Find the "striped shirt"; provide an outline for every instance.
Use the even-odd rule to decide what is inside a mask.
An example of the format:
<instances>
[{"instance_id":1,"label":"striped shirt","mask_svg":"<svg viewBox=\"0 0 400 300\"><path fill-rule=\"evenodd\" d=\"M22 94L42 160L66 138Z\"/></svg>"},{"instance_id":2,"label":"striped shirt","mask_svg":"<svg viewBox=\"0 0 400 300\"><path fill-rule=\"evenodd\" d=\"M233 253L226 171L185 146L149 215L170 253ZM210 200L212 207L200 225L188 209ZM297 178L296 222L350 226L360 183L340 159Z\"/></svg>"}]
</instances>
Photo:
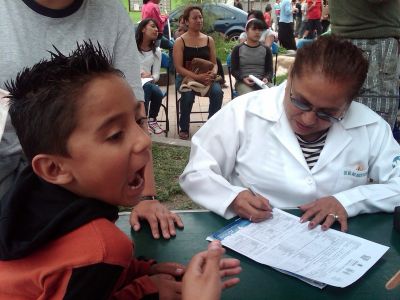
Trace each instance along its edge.
<instances>
[{"instance_id":1,"label":"striped shirt","mask_svg":"<svg viewBox=\"0 0 400 300\"><path fill-rule=\"evenodd\" d=\"M306 161L309 168L311 170L317 162L319 158L321 152L325 144L326 139L328 131L326 131L323 135L316 140L311 142L308 142L304 140L299 136L296 134L298 141Z\"/></svg>"}]
</instances>

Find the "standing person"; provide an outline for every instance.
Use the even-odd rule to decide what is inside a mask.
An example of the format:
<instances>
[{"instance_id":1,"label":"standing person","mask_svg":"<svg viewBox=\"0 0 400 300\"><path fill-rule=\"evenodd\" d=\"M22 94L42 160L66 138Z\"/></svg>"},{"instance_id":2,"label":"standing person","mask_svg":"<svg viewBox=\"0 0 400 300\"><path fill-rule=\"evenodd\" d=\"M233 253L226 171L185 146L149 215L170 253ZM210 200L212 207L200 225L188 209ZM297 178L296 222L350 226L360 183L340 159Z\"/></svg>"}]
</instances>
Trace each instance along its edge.
<instances>
[{"instance_id":1,"label":"standing person","mask_svg":"<svg viewBox=\"0 0 400 300\"><path fill-rule=\"evenodd\" d=\"M273 70L272 69L272 53L270 49L259 42L260 37L263 30L263 23L257 19L250 19L246 24L246 29L247 39L245 42L238 45L233 48L231 59L232 65L232 75L236 78L235 88L239 95L242 95L246 93L260 89L248 75L252 75L263 81L266 84L271 82Z\"/></svg>"},{"instance_id":2,"label":"standing person","mask_svg":"<svg viewBox=\"0 0 400 300\"><path fill-rule=\"evenodd\" d=\"M159 47L156 47L155 43L158 33L156 22L154 19L144 19L139 24L136 30L136 41L139 52L140 68L142 81L145 82L143 86L145 102L146 114L148 117L148 124L150 133L160 134L164 132L164 131L157 122L157 118L164 95L160 88L156 83L159 79L161 62L161 51Z\"/></svg>"},{"instance_id":3,"label":"standing person","mask_svg":"<svg viewBox=\"0 0 400 300\"><path fill-rule=\"evenodd\" d=\"M173 64L172 60L173 56L172 52L173 50L173 42L168 38L163 35L164 28L168 20L168 16L166 13L165 15L161 14L159 6L160 0L143 0L143 4L141 14L141 19L151 18L155 20L157 24L158 30L158 39L156 45L160 47L169 51L170 63L170 70L174 69L173 68Z\"/></svg>"},{"instance_id":4,"label":"standing person","mask_svg":"<svg viewBox=\"0 0 400 300\"><path fill-rule=\"evenodd\" d=\"M274 10L276 18L276 24L279 24L280 18L281 5L280 4L281 1L280 0L276 0L274 6ZM278 28L274 29L277 30L278 30Z\"/></svg>"},{"instance_id":5,"label":"standing person","mask_svg":"<svg viewBox=\"0 0 400 300\"><path fill-rule=\"evenodd\" d=\"M264 17L264 19L269 29L270 27L271 29L272 23L272 18L271 14L272 8L271 4L268 3L265 7L265 11L263 15Z\"/></svg>"},{"instance_id":6,"label":"standing person","mask_svg":"<svg viewBox=\"0 0 400 300\"><path fill-rule=\"evenodd\" d=\"M184 77L187 76L207 86L210 86L209 93L209 119L221 108L223 97L223 92L220 85L215 80L217 72L216 56L214 40L209 36L205 35L201 31L203 27L203 16L202 9L197 6L189 6L184 11L183 16L189 30L176 40L174 47L174 63L178 75L176 79L176 87L178 90ZM182 139L189 139L189 129L190 115L194 101L195 94L192 90L187 92L181 92L180 107L181 114L179 121L180 131L178 136ZM206 73L198 74L192 72L190 67L191 61L195 58L201 58L210 61L214 64L213 70Z\"/></svg>"},{"instance_id":7,"label":"standing person","mask_svg":"<svg viewBox=\"0 0 400 300\"><path fill-rule=\"evenodd\" d=\"M301 222L311 221L307 225L312 228L321 223L323 229L327 229L335 222L340 222L342 232L347 230L347 219L359 214L383 211L392 213L400 200L400 146L394 139L389 125L365 105L352 101L358 93L367 75L368 63L360 50L350 42L333 36L322 36L315 41L298 50L287 82L275 87L243 95L230 102L213 118L199 129L193 138L189 163L180 178L180 184L189 197L202 206L228 219L236 215L258 222L270 217L272 208L299 207L303 212ZM248 191L249 186L255 194ZM230 125L226 131L226 124Z\"/></svg>"},{"instance_id":8,"label":"standing person","mask_svg":"<svg viewBox=\"0 0 400 300\"><path fill-rule=\"evenodd\" d=\"M322 5L321 0L307 0L307 26L306 30L304 34L304 38L308 39L316 37L315 36L315 32L319 37L322 33L321 17L322 15Z\"/></svg>"},{"instance_id":9,"label":"standing person","mask_svg":"<svg viewBox=\"0 0 400 300\"><path fill-rule=\"evenodd\" d=\"M360 95L355 100L360 102L366 105L383 117L390 125L393 129L396 121L399 99L399 50L400 28L400 2L396 0L370 1L356 0L349 1L343 0L336 0L329 3L332 33L336 34L348 39L358 47L363 50L370 64L369 70Z\"/></svg>"},{"instance_id":10,"label":"standing person","mask_svg":"<svg viewBox=\"0 0 400 300\"><path fill-rule=\"evenodd\" d=\"M292 7L291 0L284 0L281 2L280 17L278 35L279 41L281 46L289 50L296 50L296 45L294 35L293 13L296 9Z\"/></svg>"},{"instance_id":11,"label":"standing person","mask_svg":"<svg viewBox=\"0 0 400 300\"><path fill-rule=\"evenodd\" d=\"M305 32L308 25L307 24L308 19L307 18L307 0L302 0L301 4L302 18L302 22L300 28L299 27L298 37L303 37Z\"/></svg>"},{"instance_id":12,"label":"standing person","mask_svg":"<svg viewBox=\"0 0 400 300\"><path fill-rule=\"evenodd\" d=\"M295 28L294 32L296 38L297 37L299 33L302 22L302 17L301 2L300 0L296 0L295 3L295 5L296 11L294 15L295 19Z\"/></svg>"},{"instance_id":13,"label":"standing person","mask_svg":"<svg viewBox=\"0 0 400 300\"><path fill-rule=\"evenodd\" d=\"M1 57L0 62L0 88L5 88L4 82L15 77L18 71L25 67L30 67L35 62L51 56L48 50L54 47L66 54L76 47L77 42L90 39L95 43L101 44L103 48L111 54L113 66L123 71L128 82L133 90L143 116L145 116L144 95L140 79L139 69L138 52L135 40L134 29L129 17L120 2L116 0L28 0L21 1L6 0L0 0L1 7L0 14L0 28L8 28L3 31L0 46ZM171 212L157 200L156 195L152 165L151 159L146 168L146 183L142 195L153 200L142 201L133 208L131 216L131 223L135 231L140 229L140 219L145 219L149 221L154 237L159 238L161 229L162 237L167 238L176 234L175 226L169 226L171 221L179 226L183 226L179 216ZM6 128L0 143L0 198L8 191L23 167L23 153L14 129L8 117ZM143 120L142 127L147 132L147 120Z\"/></svg>"},{"instance_id":14,"label":"standing person","mask_svg":"<svg viewBox=\"0 0 400 300\"><path fill-rule=\"evenodd\" d=\"M234 6L242 10L243 10L243 7L241 2L239 1L241 0L235 0L234 2Z\"/></svg>"},{"instance_id":15,"label":"standing person","mask_svg":"<svg viewBox=\"0 0 400 300\"><path fill-rule=\"evenodd\" d=\"M330 19L329 10L328 0L324 0L323 3L321 19L322 33L324 33L328 31L330 23Z\"/></svg>"}]
</instances>

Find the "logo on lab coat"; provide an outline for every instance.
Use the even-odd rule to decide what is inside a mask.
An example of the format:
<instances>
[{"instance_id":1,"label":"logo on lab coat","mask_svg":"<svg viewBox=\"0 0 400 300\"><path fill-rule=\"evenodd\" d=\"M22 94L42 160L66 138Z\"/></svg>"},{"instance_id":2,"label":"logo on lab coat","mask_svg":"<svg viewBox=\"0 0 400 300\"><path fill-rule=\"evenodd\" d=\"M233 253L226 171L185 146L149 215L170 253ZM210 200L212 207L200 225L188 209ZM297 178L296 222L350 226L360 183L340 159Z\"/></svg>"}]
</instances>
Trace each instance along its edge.
<instances>
[{"instance_id":1,"label":"logo on lab coat","mask_svg":"<svg viewBox=\"0 0 400 300\"><path fill-rule=\"evenodd\" d=\"M400 156L396 156L393 160L392 163L392 167L394 168L400 166Z\"/></svg>"}]
</instances>

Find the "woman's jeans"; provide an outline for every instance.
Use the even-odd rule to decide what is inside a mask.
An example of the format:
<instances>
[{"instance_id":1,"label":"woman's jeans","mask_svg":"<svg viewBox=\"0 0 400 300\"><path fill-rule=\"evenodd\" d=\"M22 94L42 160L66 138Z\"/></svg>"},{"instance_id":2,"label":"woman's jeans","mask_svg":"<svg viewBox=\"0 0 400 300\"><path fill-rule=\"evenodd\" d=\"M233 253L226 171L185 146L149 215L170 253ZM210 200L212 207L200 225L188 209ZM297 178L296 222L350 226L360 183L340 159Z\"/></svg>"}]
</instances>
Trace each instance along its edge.
<instances>
[{"instance_id":1,"label":"woman's jeans","mask_svg":"<svg viewBox=\"0 0 400 300\"><path fill-rule=\"evenodd\" d=\"M179 125L181 131L189 132L190 115L194 101L195 97L195 93L191 91L187 92L183 92L179 94L181 94L180 103L180 116ZM208 113L209 111L208 119L210 118L221 108L223 99L223 92L219 83L213 82L210 88L209 95L209 108ZM181 75L177 75L175 84L178 91L183 79Z\"/></svg>"},{"instance_id":2,"label":"woman's jeans","mask_svg":"<svg viewBox=\"0 0 400 300\"><path fill-rule=\"evenodd\" d=\"M149 118L153 118L156 119L158 115L161 106L162 100L164 95L159 86L152 82L147 82L143 87L144 92L145 104L146 114L147 114Z\"/></svg>"}]
</instances>

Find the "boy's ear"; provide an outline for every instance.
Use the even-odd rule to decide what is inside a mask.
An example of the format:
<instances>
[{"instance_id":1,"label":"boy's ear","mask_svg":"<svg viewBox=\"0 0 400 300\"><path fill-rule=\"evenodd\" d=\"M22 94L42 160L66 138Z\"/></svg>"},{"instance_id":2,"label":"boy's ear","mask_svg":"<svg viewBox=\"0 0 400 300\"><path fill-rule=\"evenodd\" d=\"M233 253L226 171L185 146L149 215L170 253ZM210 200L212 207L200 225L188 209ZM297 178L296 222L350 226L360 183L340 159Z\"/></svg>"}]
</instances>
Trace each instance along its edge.
<instances>
[{"instance_id":1,"label":"boy's ear","mask_svg":"<svg viewBox=\"0 0 400 300\"><path fill-rule=\"evenodd\" d=\"M63 185L67 184L71 182L73 178L72 174L64 168L61 158L57 156L48 154L37 154L32 160L32 167L34 171L37 175L45 180L50 183L59 185Z\"/></svg>"}]
</instances>

